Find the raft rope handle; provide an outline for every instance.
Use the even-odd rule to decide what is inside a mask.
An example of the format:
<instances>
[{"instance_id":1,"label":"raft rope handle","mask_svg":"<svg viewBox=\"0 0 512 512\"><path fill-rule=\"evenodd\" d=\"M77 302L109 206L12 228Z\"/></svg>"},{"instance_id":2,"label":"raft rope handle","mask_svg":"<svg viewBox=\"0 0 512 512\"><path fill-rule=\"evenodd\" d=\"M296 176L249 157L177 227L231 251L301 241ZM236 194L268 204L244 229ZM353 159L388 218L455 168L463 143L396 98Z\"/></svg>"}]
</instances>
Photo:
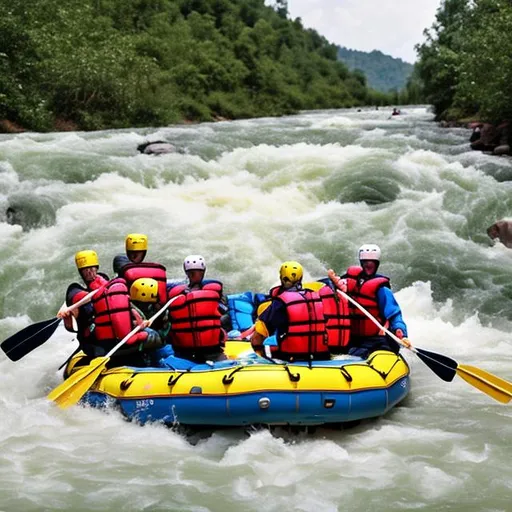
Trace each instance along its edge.
<instances>
[{"instance_id":1,"label":"raft rope handle","mask_svg":"<svg viewBox=\"0 0 512 512\"><path fill-rule=\"evenodd\" d=\"M340 368L339 368L341 373L348 383L352 382L353 378L343 364L342 366L341 364Z\"/></svg>"},{"instance_id":2,"label":"raft rope handle","mask_svg":"<svg viewBox=\"0 0 512 512\"><path fill-rule=\"evenodd\" d=\"M178 372L178 376L177 374L175 378L172 374L169 378L167 383L168 387L173 387L181 377L185 374L190 372L190 370L185 370L187 371Z\"/></svg>"},{"instance_id":3,"label":"raft rope handle","mask_svg":"<svg viewBox=\"0 0 512 512\"><path fill-rule=\"evenodd\" d=\"M397 357L394 363L391 368L390 368L386 374L386 378L387 378L393 369L394 367L398 362L400 358L397 354Z\"/></svg>"},{"instance_id":4,"label":"raft rope handle","mask_svg":"<svg viewBox=\"0 0 512 512\"><path fill-rule=\"evenodd\" d=\"M288 374L289 378L291 382L299 382L301 378L301 376L299 373L293 374L291 372L288 366L287 364L283 365L285 370Z\"/></svg>"},{"instance_id":5,"label":"raft rope handle","mask_svg":"<svg viewBox=\"0 0 512 512\"><path fill-rule=\"evenodd\" d=\"M237 373L237 372L241 370L246 366L243 365L241 365L236 368L228 375L224 375L222 379L222 383L226 385L227 385L231 384L234 380L234 379L233 375Z\"/></svg>"},{"instance_id":6,"label":"raft rope handle","mask_svg":"<svg viewBox=\"0 0 512 512\"><path fill-rule=\"evenodd\" d=\"M120 390L125 391L128 389L133 382L134 381L134 377L139 373L135 372L130 376L130 377L121 382L120 386Z\"/></svg>"},{"instance_id":7,"label":"raft rope handle","mask_svg":"<svg viewBox=\"0 0 512 512\"><path fill-rule=\"evenodd\" d=\"M398 355L396 355L396 359L394 363L388 371L389 372L380 371L376 369L376 368L372 366L371 362L368 363L368 366L378 373L382 378L384 380L386 380L388 376L391 372L394 367L398 362L400 360L400 356Z\"/></svg>"},{"instance_id":8,"label":"raft rope handle","mask_svg":"<svg viewBox=\"0 0 512 512\"><path fill-rule=\"evenodd\" d=\"M227 385L231 384L234 380L234 375L246 366L242 365L233 370L229 375L224 375L222 379L223 384ZM295 374L292 373L289 368L288 365L284 364L283 367L285 371L286 371L291 382L300 382L301 376L299 373Z\"/></svg>"}]
</instances>

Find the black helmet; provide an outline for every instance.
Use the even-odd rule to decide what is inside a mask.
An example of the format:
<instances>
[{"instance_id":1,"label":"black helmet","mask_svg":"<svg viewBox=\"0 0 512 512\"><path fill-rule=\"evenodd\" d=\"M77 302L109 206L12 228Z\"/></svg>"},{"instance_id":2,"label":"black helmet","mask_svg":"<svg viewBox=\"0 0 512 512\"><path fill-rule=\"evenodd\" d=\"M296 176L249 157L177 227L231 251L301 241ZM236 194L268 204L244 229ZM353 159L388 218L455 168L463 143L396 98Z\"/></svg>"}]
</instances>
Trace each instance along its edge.
<instances>
[{"instance_id":1,"label":"black helmet","mask_svg":"<svg viewBox=\"0 0 512 512\"><path fill-rule=\"evenodd\" d=\"M130 263L130 262L129 258L125 255L118 255L114 257L113 262L113 269L115 273L119 275L123 267Z\"/></svg>"}]
</instances>

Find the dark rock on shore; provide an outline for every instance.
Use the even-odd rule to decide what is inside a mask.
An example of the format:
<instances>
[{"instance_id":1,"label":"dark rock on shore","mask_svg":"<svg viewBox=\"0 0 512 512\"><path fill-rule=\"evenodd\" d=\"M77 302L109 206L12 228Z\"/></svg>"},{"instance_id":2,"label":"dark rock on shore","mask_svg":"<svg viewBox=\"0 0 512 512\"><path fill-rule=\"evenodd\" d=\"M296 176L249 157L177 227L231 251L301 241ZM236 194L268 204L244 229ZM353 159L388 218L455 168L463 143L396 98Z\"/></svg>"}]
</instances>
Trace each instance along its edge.
<instances>
[{"instance_id":1,"label":"dark rock on shore","mask_svg":"<svg viewBox=\"0 0 512 512\"><path fill-rule=\"evenodd\" d=\"M507 119L496 126L490 123L485 123L477 122L468 124L468 127L473 129L472 133L469 140L472 149L488 152L491 152L495 155L507 155L511 154L512 140L512 127Z\"/></svg>"},{"instance_id":2,"label":"dark rock on shore","mask_svg":"<svg viewBox=\"0 0 512 512\"><path fill-rule=\"evenodd\" d=\"M512 220L503 219L497 221L487 229L487 233L489 237L493 240L497 239L508 248L512 248Z\"/></svg>"}]
</instances>

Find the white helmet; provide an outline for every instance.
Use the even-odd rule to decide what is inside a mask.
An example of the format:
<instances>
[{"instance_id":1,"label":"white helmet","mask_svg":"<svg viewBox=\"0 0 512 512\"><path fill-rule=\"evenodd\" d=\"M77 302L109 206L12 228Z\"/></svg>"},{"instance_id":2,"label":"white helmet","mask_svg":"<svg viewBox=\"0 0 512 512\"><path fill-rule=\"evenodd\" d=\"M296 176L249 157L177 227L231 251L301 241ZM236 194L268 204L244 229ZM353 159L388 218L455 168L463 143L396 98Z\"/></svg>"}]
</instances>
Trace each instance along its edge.
<instances>
[{"instance_id":1,"label":"white helmet","mask_svg":"<svg viewBox=\"0 0 512 512\"><path fill-rule=\"evenodd\" d=\"M378 245L372 244L365 244L360 247L358 253L359 259L360 261L365 260L371 260L380 261L381 255L381 251Z\"/></svg>"},{"instance_id":2,"label":"white helmet","mask_svg":"<svg viewBox=\"0 0 512 512\"><path fill-rule=\"evenodd\" d=\"M204 258L200 255L190 255L185 258L183 265L185 272L192 270L201 270L206 271L206 264Z\"/></svg>"}]
</instances>

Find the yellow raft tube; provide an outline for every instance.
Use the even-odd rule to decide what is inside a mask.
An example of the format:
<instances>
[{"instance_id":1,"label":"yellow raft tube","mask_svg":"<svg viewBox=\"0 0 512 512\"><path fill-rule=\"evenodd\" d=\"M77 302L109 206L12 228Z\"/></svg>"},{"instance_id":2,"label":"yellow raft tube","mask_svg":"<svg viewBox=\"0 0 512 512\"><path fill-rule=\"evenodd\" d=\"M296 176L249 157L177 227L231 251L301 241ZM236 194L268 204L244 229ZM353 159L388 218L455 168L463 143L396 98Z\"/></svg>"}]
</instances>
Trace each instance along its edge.
<instances>
[{"instance_id":1,"label":"yellow raft tube","mask_svg":"<svg viewBox=\"0 0 512 512\"><path fill-rule=\"evenodd\" d=\"M98 408L116 404L127 418L142 423L159 421L168 425L209 426L281 425L306 426L344 423L383 415L407 396L410 388L409 368L402 356L386 351L376 351L366 360L352 358L306 363L279 363L257 356L246 341L227 341L226 352L229 358L238 358L209 364L196 364L171 356L160 361L162 368L119 367L105 370L81 402ZM68 363L67 374L79 368L83 353L79 353Z\"/></svg>"}]
</instances>

